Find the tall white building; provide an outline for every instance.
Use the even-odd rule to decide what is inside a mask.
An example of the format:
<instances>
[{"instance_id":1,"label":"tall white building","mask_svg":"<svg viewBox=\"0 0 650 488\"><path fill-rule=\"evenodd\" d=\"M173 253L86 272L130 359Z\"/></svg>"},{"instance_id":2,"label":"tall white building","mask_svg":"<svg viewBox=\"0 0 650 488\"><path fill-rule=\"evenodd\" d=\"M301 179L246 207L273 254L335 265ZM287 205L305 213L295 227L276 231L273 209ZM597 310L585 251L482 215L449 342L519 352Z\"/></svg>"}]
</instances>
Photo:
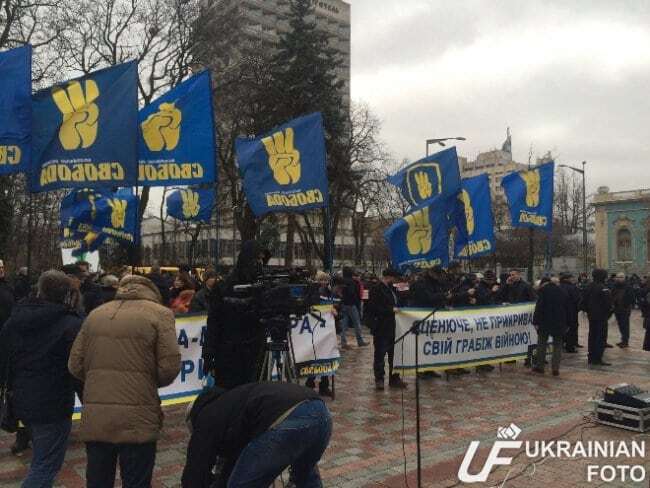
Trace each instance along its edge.
<instances>
[{"instance_id":1,"label":"tall white building","mask_svg":"<svg viewBox=\"0 0 650 488\"><path fill-rule=\"evenodd\" d=\"M351 46L350 42L351 24L351 5L341 0L311 0L314 7L314 16L317 26L328 33L331 47L335 48L340 56L341 62L337 70L339 79L345 83L344 92L346 102L350 101L350 82ZM239 0L238 8L244 18L247 34L252 40L261 41L271 49L277 47L280 36L290 30L288 18L290 7L290 0Z\"/></svg>"}]
</instances>

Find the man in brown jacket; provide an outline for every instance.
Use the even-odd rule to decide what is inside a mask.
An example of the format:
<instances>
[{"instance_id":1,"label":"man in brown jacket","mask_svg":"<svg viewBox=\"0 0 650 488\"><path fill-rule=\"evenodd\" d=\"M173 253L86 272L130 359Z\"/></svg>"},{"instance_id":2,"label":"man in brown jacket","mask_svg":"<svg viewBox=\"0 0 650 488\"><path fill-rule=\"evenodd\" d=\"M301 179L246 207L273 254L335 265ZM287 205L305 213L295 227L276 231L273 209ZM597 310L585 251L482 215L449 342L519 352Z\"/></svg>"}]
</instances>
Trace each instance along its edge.
<instances>
[{"instance_id":1,"label":"man in brown jacket","mask_svg":"<svg viewBox=\"0 0 650 488\"><path fill-rule=\"evenodd\" d=\"M94 309L86 319L72 349L68 365L70 372L84 383L83 408L79 435L86 444L87 458L87 488L113 487L118 457L123 487L128 488L150 487L155 460L156 444L164 420L157 388L171 384L179 372L181 359L176 337L174 316L171 310L161 305L161 296L157 287L148 279L141 276L126 276L121 281L114 300Z\"/></svg>"}]
</instances>

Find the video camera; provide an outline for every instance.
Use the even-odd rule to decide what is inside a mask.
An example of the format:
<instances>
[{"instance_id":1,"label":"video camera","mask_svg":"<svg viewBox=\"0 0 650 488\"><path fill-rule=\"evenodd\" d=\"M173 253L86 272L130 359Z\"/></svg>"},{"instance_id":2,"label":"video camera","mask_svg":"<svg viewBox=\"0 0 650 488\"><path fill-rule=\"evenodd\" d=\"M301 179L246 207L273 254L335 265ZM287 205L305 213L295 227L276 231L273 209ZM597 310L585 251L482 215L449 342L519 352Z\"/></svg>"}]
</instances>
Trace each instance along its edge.
<instances>
[{"instance_id":1,"label":"video camera","mask_svg":"<svg viewBox=\"0 0 650 488\"><path fill-rule=\"evenodd\" d=\"M252 298L251 305L259 312L262 317L267 319L276 318L284 318L288 320L290 316L301 316L309 313L312 307L320 303L319 284L309 280L307 274L300 270L280 270L270 273L264 273L258 276L257 280L253 283L234 286L234 291L238 294L245 294Z\"/></svg>"}]
</instances>

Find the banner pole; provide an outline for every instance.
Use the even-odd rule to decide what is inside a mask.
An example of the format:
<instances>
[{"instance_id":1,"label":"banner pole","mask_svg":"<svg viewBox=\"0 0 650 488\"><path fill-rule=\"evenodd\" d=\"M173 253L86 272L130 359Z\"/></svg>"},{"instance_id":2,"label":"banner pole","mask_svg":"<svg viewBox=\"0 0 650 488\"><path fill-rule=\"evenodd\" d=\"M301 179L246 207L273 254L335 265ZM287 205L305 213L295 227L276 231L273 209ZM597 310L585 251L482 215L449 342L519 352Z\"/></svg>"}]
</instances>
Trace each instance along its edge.
<instances>
[{"instance_id":1,"label":"banner pole","mask_svg":"<svg viewBox=\"0 0 650 488\"><path fill-rule=\"evenodd\" d=\"M333 267L333 249L331 221L331 216L329 204L328 200L328 205L325 207L324 214L323 230L324 236L324 259L325 271L331 274Z\"/></svg>"}]
</instances>

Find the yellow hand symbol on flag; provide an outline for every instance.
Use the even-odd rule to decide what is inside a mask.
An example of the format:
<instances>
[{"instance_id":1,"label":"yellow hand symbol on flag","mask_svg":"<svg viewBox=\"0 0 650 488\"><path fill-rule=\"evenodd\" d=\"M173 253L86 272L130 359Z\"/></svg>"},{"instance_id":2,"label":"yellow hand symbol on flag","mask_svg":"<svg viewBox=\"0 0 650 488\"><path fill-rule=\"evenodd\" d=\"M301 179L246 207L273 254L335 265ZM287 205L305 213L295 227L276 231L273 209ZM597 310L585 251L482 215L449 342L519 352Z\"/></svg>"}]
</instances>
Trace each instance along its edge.
<instances>
[{"instance_id":1,"label":"yellow hand symbol on flag","mask_svg":"<svg viewBox=\"0 0 650 488\"><path fill-rule=\"evenodd\" d=\"M466 219L467 232L470 237L473 234L475 229L475 224L474 213L470 197L467 191L463 189L458 196L459 200L463 203Z\"/></svg>"},{"instance_id":2,"label":"yellow hand symbol on flag","mask_svg":"<svg viewBox=\"0 0 650 488\"><path fill-rule=\"evenodd\" d=\"M424 254L431 250L432 242L432 228L429 219L429 209L428 207L407 215L404 218L408 225L407 238L407 246L408 250L411 255Z\"/></svg>"},{"instance_id":3,"label":"yellow hand symbol on flag","mask_svg":"<svg viewBox=\"0 0 650 488\"><path fill-rule=\"evenodd\" d=\"M427 173L422 171L415 173L415 179L417 186L418 192L421 199L426 199L432 197L432 185L430 181L429 177Z\"/></svg>"},{"instance_id":4,"label":"yellow hand symbol on flag","mask_svg":"<svg viewBox=\"0 0 650 488\"><path fill-rule=\"evenodd\" d=\"M198 193L191 190L181 190L182 206L182 210L184 218L192 218L198 216L200 210L199 195Z\"/></svg>"},{"instance_id":5,"label":"yellow hand symbol on flag","mask_svg":"<svg viewBox=\"0 0 650 488\"><path fill-rule=\"evenodd\" d=\"M172 150L176 148L180 139L180 126L182 118L182 112L172 103L161 103L158 111L148 116L146 120L141 123L141 127L145 143L150 151Z\"/></svg>"},{"instance_id":6,"label":"yellow hand symbol on flag","mask_svg":"<svg viewBox=\"0 0 650 488\"><path fill-rule=\"evenodd\" d=\"M540 197L540 175L539 170L531 170L520 173L525 183L526 187L526 205L529 207L536 207L539 205Z\"/></svg>"},{"instance_id":7,"label":"yellow hand symbol on flag","mask_svg":"<svg viewBox=\"0 0 650 488\"><path fill-rule=\"evenodd\" d=\"M299 151L294 148L294 132L293 128L287 128L285 132L280 131L275 133L271 136L263 138L262 140L269 158L269 165L272 170L274 178L279 185L287 185L293 183L297 183L300 179L301 174L300 155Z\"/></svg>"},{"instance_id":8,"label":"yellow hand symbol on flag","mask_svg":"<svg viewBox=\"0 0 650 488\"><path fill-rule=\"evenodd\" d=\"M90 246L99 236L99 234L91 231L86 234L83 239L87 247L91 247Z\"/></svg>"},{"instance_id":9,"label":"yellow hand symbol on flag","mask_svg":"<svg viewBox=\"0 0 650 488\"><path fill-rule=\"evenodd\" d=\"M99 90L95 81L88 79L85 83L85 94L79 81L70 82L66 88L56 87L52 89L52 97L62 116L62 123L59 129L59 139L63 148L68 151L80 148L88 148L95 142L98 129L99 108L94 102L99 96Z\"/></svg>"},{"instance_id":10,"label":"yellow hand symbol on flag","mask_svg":"<svg viewBox=\"0 0 650 488\"><path fill-rule=\"evenodd\" d=\"M126 212L128 201L119 199L109 199L108 202L109 206L112 208L111 217L111 223L112 227L117 229L125 227Z\"/></svg>"}]
</instances>

